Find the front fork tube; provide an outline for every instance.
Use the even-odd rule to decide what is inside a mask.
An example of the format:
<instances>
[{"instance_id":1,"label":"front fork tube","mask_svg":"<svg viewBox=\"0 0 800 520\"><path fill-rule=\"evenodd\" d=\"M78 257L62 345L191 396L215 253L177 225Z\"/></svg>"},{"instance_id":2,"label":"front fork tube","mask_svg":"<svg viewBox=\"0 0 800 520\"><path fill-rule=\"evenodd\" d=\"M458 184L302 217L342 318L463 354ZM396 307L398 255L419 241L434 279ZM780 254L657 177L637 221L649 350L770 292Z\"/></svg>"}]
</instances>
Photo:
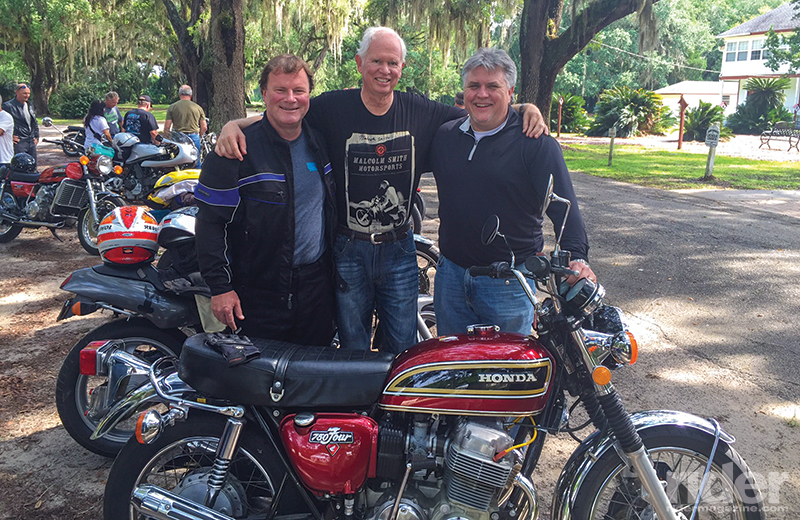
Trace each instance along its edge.
<instances>
[{"instance_id":1,"label":"front fork tube","mask_svg":"<svg viewBox=\"0 0 800 520\"><path fill-rule=\"evenodd\" d=\"M217 449L213 466L207 481L207 490L204 505L212 509L216 500L222 488L234 455L238 446L238 442L240 435L245 423L244 419L229 418L222 433Z\"/></svg>"},{"instance_id":2,"label":"front fork tube","mask_svg":"<svg viewBox=\"0 0 800 520\"><path fill-rule=\"evenodd\" d=\"M96 226L100 225L99 217L97 212L96 197L93 184L90 179L86 179L87 189L89 196L88 198L89 202L89 206Z\"/></svg>"},{"instance_id":3,"label":"front fork tube","mask_svg":"<svg viewBox=\"0 0 800 520\"><path fill-rule=\"evenodd\" d=\"M594 383L594 392L610 429L615 436L629 465L636 473L644 491L644 498L651 503L659 519L670 520L680 520L681 518L672 506L639 435L613 385L610 382L604 385ZM588 351L580 329L572 329L571 335L582 355L584 364L590 373L600 365L592 357ZM600 417L596 410L588 410L593 419ZM603 425L595 424L601 430Z\"/></svg>"}]
</instances>

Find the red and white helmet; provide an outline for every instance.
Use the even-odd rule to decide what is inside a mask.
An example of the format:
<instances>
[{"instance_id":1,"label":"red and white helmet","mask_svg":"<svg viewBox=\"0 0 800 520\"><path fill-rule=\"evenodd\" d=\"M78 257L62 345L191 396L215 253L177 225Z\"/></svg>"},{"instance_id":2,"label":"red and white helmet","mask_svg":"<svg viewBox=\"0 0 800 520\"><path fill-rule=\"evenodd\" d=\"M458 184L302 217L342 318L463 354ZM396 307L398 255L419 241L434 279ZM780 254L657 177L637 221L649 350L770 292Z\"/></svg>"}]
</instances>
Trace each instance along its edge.
<instances>
[{"instance_id":1,"label":"red and white helmet","mask_svg":"<svg viewBox=\"0 0 800 520\"><path fill-rule=\"evenodd\" d=\"M99 226L97 238L99 251L104 262L121 265L132 265L150 261L155 255L157 251L158 224L156 220L144 207L134 206L117 207L110 213L104 217Z\"/></svg>"}]
</instances>

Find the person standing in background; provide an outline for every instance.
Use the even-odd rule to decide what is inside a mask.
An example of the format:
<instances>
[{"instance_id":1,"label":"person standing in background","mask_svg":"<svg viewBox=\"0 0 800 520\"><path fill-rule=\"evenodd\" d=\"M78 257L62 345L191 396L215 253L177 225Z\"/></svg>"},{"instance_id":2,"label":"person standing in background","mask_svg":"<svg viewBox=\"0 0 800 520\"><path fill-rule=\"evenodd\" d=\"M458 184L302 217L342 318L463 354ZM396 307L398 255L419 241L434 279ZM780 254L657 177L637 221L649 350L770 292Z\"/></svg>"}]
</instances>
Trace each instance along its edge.
<instances>
[{"instance_id":1,"label":"person standing in background","mask_svg":"<svg viewBox=\"0 0 800 520\"><path fill-rule=\"evenodd\" d=\"M164 130L166 132L170 131L173 125L175 130L186 134L193 140L198 152L198 160L197 167L201 167L200 160L200 144L201 138L207 130L207 124L205 118L205 114L202 107L191 100L193 92L189 85L182 85L179 89L179 100L168 107L166 115Z\"/></svg>"},{"instance_id":2,"label":"person standing in background","mask_svg":"<svg viewBox=\"0 0 800 520\"><path fill-rule=\"evenodd\" d=\"M105 101L104 116L108 124L109 133L112 137L116 134L120 132L120 125L122 121L122 115L117 105L119 101L119 95L114 91L109 91L105 97Z\"/></svg>"},{"instance_id":3,"label":"person standing in background","mask_svg":"<svg viewBox=\"0 0 800 520\"><path fill-rule=\"evenodd\" d=\"M35 160L37 157L36 146L38 145L39 133L38 125L33 107L28 101L30 96L30 89L28 85L24 83L19 83L15 89L16 97L3 104L3 110L8 112L12 117L14 121L14 133L13 137L14 147L14 153L29 153Z\"/></svg>"},{"instance_id":4,"label":"person standing in background","mask_svg":"<svg viewBox=\"0 0 800 520\"><path fill-rule=\"evenodd\" d=\"M0 166L10 164L12 158L14 154L13 137L14 125L14 121L11 115L0 107ZM2 104L2 97L0 97L0 104Z\"/></svg>"},{"instance_id":5,"label":"person standing in background","mask_svg":"<svg viewBox=\"0 0 800 520\"><path fill-rule=\"evenodd\" d=\"M153 143L158 133L158 124L154 116L150 112L152 102L150 96L146 95L140 95L138 99L138 108L128 111L125 115L123 122L123 129L135 135L139 138L141 143L149 144Z\"/></svg>"}]
</instances>

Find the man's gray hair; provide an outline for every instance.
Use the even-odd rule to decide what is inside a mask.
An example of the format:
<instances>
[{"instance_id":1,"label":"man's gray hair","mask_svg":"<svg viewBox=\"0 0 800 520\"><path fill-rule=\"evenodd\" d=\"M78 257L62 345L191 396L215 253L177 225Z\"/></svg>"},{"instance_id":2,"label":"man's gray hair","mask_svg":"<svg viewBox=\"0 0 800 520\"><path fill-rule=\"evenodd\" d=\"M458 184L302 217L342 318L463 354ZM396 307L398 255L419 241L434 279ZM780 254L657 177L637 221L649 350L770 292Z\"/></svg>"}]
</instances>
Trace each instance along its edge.
<instances>
[{"instance_id":1,"label":"man's gray hair","mask_svg":"<svg viewBox=\"0 0 800 520\"><path fill-rule=\"evenodd\" d=\"M193 92L191 87L187 85L182 85L179 89L178 94L179 92L179 96L192 96Z\"/></svg>"},{"instance_id":2,"label":"man's gray hair","mask_svg":"<svg viewBox=\"0 0 800 520\"><path fill-rule=\"evenodd\" d=\"M119 99L119 96L117 92L113 91L106 92L105 99Z\"/></svg>"},{"instance_id":3,"label":"man's gray hair","mask_svg":"<svg viewBox=\"0 0 800 520\"><path fill-rule=\"evenodd\" d=\"M406 57L407 49L405 42L396 31L387 27L376 26L370 27L364 32L357 54L357 55L364 59L369 47L376 36L382 33L387 33L396 37L400 41L402 52L402 61L404 62Z\"/></svg>"},{"instance_id":4,"label":"man's gray hair","mask_svg":"<svg viewBox=\"0 0 800 520\"><path fill-rule=\"evenodd\" d=\"M504 50L495 48L481 48L464 63L462 71L462 84L466 88L466 76L473 70L478 67L483 67L492 72L498 68L503 70L508 89L515 86L517 78L517 68L510 56Z\"/></svg>"}]
</instances>

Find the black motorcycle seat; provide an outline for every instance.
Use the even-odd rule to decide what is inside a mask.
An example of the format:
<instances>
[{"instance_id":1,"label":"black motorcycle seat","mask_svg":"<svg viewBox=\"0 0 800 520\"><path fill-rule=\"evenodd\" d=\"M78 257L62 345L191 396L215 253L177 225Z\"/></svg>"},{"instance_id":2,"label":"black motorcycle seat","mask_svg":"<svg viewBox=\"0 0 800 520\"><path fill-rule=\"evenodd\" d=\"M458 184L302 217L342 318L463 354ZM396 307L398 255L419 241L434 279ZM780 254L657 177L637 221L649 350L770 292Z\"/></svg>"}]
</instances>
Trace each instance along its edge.
<instances>
[{"instance_id":1,"label":"black motorcycle seat","mask_svg":"<svg viewBox=\"0 0 800 520\"><path fill-rule=\"evenodd\" d=\"M141 266L117 266L103 263L92 267L93 270L102 275L147 282L154 286L158 291L167 291L159 276L158 270L152 264L148 264Z\"/></svg>"},{"instance_id":2,"label":"black motorcycle seat","mask_svg":"<svg viewBox=\"0 0 800 520\"><path fill-rule=\"evenodd\" d=\"M76 132L84 131L84 127L82 126L77 126L71 125L67 127L67 131L78 131Z\"/></svg>"},{"instance_id":3,"label":"black motorcycle seat","mask_svg":"<svg viewBox=\"0 0 800 520\"><path fill-rule=\"evenodd\" d=\"M9 168L7 171L7 180L12 181L30 183L37 183L39 179L39 172L23 172L15 171Z\"/></svg>"},{"instance_id":4,"label":"black motorcycle seat","mask_svg":"<svg viewBox=\"0 0 800 520\"><path fill-rule=\"evenodd\" d=\"M296 345L280 341L252 338L253 343L260 352L260 356L244 364L230 367L222 355L205 343L205 334L198 334L186 339L180 356L179 373L181 379L206 396L233 401L238 404L288 408L364 408L378 401L385 384L394 356L390 353ZM276 371L283 373L282 383L283 395L275 401L272 394ZM290 352L287 363L282 364L282 354Z\"/></svg>"}]
</instances>

